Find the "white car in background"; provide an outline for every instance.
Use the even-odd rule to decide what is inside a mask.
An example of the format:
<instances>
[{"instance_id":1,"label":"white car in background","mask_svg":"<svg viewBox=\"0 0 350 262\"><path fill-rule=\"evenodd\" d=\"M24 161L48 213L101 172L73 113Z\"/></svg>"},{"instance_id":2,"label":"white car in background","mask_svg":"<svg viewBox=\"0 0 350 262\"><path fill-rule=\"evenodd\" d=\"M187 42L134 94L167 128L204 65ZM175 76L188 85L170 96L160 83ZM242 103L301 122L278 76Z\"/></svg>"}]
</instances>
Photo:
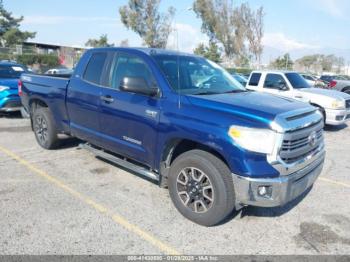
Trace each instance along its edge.
<instances>
[{"instance_id":1,"label":"white car in background","mask_svg":"<svg viewBox=\"0 0 350 262\"><path fill-rule=\"evenodd\" d=\"M72 69L62 68L52 68L54 69L50 69L45 72L46 75L70 75L74 72L73 71Z\"/></svg>"},{"instance_id":2,"label":"white car in background","mask_svg":"<svg viewBox=\"0 0 350 262\"><path fill-rule=\"evenodd\" d=\"M327 85L325 82L313 75L309 74L300 73L300 74L310 86L315 87L319 87L323 88L328 86Z\"/></svg>"},{"instance_id":3,"label":"white car in background","mask_svg":"<svg viewBox=\"0 0 350 262\"><path fill-rule=\"evenodd\" d=\"M289 98L291 98L306 102L318 108L322 113L325 120L325 124L332 125L338 125L343 124L350 119L350 95L337 91L310 87L310 86L299 73L288 71L253 71L250 76L246 88L248 89L261 92L265 92Z\"/></svg>"}]
</instances>

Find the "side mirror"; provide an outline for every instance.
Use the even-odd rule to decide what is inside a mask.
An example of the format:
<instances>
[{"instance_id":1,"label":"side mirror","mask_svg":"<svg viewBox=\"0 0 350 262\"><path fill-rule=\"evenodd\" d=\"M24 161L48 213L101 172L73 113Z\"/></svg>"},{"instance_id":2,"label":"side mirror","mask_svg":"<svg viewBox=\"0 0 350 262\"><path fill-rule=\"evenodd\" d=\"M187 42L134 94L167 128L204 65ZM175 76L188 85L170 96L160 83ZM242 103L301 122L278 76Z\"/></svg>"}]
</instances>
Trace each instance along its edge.
<instances>
[{"instance_id":1,"label":"side mirror","mask_svg":"<svg viewBox=\"0 0 350 262\"><path fill-rule=\"evenodd\" d=\"M282 83L279 85L279 90L284 91L288 90L288 86L287 88L286 84Z\"/></svg>"},{"instance_id":2,"label":"side mirror","mask_svg":"<svg viewBox=\"0 0 350 262\"><path fill-rule=\"evenodd\" d=\"M158 93L158 88L154 88L150 87L144 78L138 77L124 77L121 82L119 88L121 91L146 95L149 96L156 96Z\"/></svg>"}]
</instances>

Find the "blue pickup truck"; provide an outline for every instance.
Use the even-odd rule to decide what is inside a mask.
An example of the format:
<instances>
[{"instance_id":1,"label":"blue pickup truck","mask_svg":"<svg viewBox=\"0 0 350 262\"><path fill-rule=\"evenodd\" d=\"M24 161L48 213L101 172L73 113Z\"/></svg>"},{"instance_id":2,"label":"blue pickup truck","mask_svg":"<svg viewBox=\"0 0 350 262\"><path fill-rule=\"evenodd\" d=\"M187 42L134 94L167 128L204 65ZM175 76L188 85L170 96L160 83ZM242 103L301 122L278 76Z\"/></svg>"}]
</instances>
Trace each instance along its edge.
<instances>
[{"instance_id":1,"label":"blue pickup truck","mask_svg":"<svg viewBox=\"0 0 350 262\"><path fill-rule=\"evenodd\" d=\"M38 143L45 149L58 147L58 134L66 134L87 142L82 146L97 155L158 182L161 187L167 187L175 207L187 218L201 225L211 226L221 222L234 210L246 205L269 207L284 205L302 194L311 187L321 171L324 161L323 119L318 110L308 104L267 94L248 91L227 72L215 63L198 56L164 50L141 48L103 48L88 50L82 57L72 75L52 77L26 74L22 75L22 102L31 116L32 126Z\"/></svg>"},{"instance_id":2,"label":"blue pickup truck","mask_svg":"<svg viewBox=\"0 0 350 262\"><path fill-rule=\"evenodd\" d=\"M11 61L1 61L0 64L0 112L9 112L20 111L22 107L20 97L18 91L18 87L20 84L20 78L21 74L27 72L27 70L24 66Z\"/></svg>"}]
</instances>

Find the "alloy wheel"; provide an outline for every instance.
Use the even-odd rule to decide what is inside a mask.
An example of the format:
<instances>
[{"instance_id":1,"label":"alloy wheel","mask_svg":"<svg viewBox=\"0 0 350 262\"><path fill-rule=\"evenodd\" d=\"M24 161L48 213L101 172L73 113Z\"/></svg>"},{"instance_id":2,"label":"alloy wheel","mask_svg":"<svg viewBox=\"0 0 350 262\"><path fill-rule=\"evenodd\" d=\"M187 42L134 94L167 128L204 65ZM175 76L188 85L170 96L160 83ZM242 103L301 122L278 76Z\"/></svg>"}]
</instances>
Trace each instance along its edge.
<instances>
[{"instance_id":1,"label":"alloy wheel","mask_svg":"<svg viewBox=\"0 0 350 262\"><path fill-rule=\"evenodd\" d=\"M177 177L177 183L176 185L177 193L183 205L184 205L192 211L196 213L204 213L208 211L212 207L214 200L214 189L212 184L208 176L202 171L196 168L192 167L186 167L180 171Z\"/></svg>"}]
</instances>

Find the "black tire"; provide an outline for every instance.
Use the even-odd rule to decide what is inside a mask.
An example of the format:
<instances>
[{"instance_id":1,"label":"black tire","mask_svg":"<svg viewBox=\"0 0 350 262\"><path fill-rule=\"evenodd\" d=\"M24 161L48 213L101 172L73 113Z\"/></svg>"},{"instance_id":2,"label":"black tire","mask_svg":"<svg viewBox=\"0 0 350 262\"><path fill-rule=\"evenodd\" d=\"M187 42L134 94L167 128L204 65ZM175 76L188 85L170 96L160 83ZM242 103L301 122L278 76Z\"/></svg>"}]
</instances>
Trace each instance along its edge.
<instances>
[{"instance_id":1,"label":"black tire","mask_svg":"<svg viewBox=\"0 0 350 262\"><path fill-rule=\"evenodd\" d=\"M45 107L39 107L34 110L32 121L33 125L33 129L36 139L40 146L46 149L53 149L57 147L59 143L59 138L58 140L57 132L54 121L52 117L52 115L49 109Z\"/></svg>"},{"instance_id":2,"label":"black tire","mask_svg":"<svg viewBox=\"0 0 350 262\"><path fill-rule=\"evenodd\" d=\"M323 121L325 127L326 125L326 116L325 109L317 105L313 104L312 105L318 109L321 113L323 117Z\"/></svg>"},{"instance_id":3,"label":"black tire","mask_svg":"<svg viewBox=\"0 0 350 262\"><path fill-rule=\"evenodd\" d=\"M343 92L350 95L350 87L347 87L343 89Z\"/></svg>"},{"instance_id":4,"label":"black tire","mask_svg":"<svg viewBox=\"0 0 350 262\"><path fill-rule=\"evenodd\" d=\"M235 204L235 196L233 182L231 172L224 162L215 156L207 152L200 150L192 150L178 156L171 165L169 174L168 183L170 196L177 210L186 218L198 224L205 226L214 226L222 221L233 211ZM204 173L205 177L203 185L198 190L198 185L192 186L196 181L192 179L192 182L188 182L185 186L183 184L185 179L181 178L188 168L193 170L187 173L188 177L187 182L196 173L197 178L201 176L200 172ZM199 196L188 195L196 189ZM212 189L205 193L206 188L211 187L207 185L211 183ZM208 195L214 201L210 202ZM184 189L187 193L178 194L183 192ZM203 204L199 205L201 200Z\"/></svg>"},{"instance_id":5,"label":"black tire","mask_svg":"<svg viewBox=\"0 0 350 262\"><path fill-rule=\"evenodd\" d=\"M24 107L21 107L20 111L21 113L22 118L26 119L30 118L30 114L28 113Z\"/></svg>"}]
</instances>

